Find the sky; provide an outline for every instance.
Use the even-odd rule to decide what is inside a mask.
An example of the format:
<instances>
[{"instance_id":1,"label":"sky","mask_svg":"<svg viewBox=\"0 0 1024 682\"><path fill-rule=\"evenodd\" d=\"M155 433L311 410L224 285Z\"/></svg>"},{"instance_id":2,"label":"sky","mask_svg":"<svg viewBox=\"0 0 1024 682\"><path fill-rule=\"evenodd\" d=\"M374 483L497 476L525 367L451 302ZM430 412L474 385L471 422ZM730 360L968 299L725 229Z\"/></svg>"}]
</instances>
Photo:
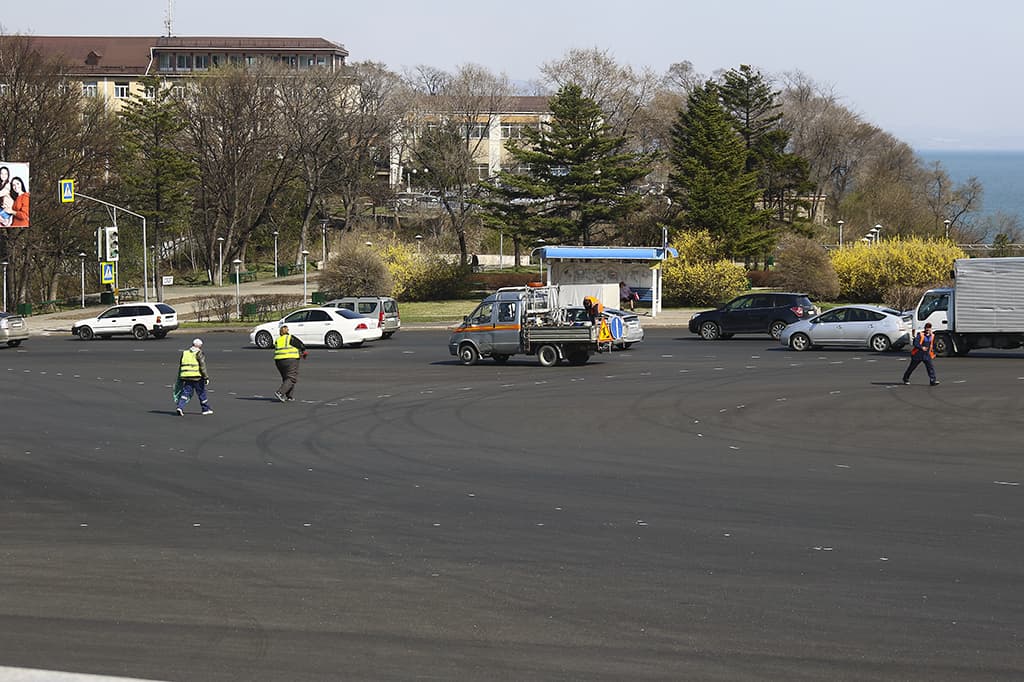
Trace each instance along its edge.
<instances>
[{"instance_id":1,"label":"sky","mask_svg":"<svg viewBox=\"0 0 1024 682\"><path fill-rule=\"evenodd\" d=\"M968 4L938 0L860 0L854 3L825 0L632 0L516 0L504 3L455 0L304 0L296 5L280 0L174 0L171 14L173 35L322 37L341 44L350 52L349 61L378 61L397 71L423 64L450 71L464 64L479 64L519 82L537 81L541 64L562 58L571 48L606 50L617 62L664 73L671 64L688 60L704 76L747 63L770 77L797 70L833 91L847 108L917 149L1024 150L1024 90L1018 83L1019 68L1024 62L1024 42L1018 33L1024 22L1024 4L1005 0L974 0ZM14 4L0 19L3 32L36 35L164 35L168 0L50 0Z\"/></svg>"}]
</instances>

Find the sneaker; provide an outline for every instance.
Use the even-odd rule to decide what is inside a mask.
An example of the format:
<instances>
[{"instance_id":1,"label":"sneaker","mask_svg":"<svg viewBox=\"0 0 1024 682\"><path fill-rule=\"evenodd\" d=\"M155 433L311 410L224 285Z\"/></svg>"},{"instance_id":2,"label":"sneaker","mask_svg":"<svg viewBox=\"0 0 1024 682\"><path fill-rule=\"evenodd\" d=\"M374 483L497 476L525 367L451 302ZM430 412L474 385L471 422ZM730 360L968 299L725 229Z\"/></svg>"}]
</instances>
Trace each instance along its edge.
<instances>
[{"instance_id":1,"label":"sneaker","mask_svg":"<svg viewBox=\"0 0 1024 682\"><path fill-rule=\"evenodd\" d=\"M908 380L904 380L901 382L905 385L909 385L910 383L910 381Z\"/></svg>"},{"instance_id":2,"label":"sneaker","mask_svg":"<svg viewBox=\"0 0 1024 682\"><path fill-rule=\"evenodd\" d=\"M286 397L279 392L275 392L275 396L280 402L284 402L286 401Z\"/></svg>"},{"instance_id":3,"label":"sneaker","mask_svg":"<svg viewBox=\"0 0 1024 682\"><path fill-rule=\"evenodd\" d=\"M938 381L932 381L934 382L930 382L930 386L936 386L940 384L940 382Z\"/></svg>"},{"instance_id":4,"label":"sneaker","mask_svg":"<svg viewBox=\"0 0 1024 682\"><path fill-rule=\"evenodd\" d=\"M211 409L207 408L202 411L202 415L211 415L215 412Z\"/></svg>"},{"instance_id":5,"label":"sneaker","mask_svg":"<svg viewBox=\"0 0 1024 682\"><path fill-rule=\"evenodd\" d=\"M287 401L291 402L296 400L294 398L289 396L288 398L287 396Z\"/></svg>"},{"instance_id":6,"label":"sneaker","mask_svg":"<svg viewBox=\"0 0 1024 682\"><path fill-rule=\"evenodd\" d=\"M176 411L177 415L183 417L184 415L184 413L182 408L177 408Z\"/></svg>"}]
</instances>

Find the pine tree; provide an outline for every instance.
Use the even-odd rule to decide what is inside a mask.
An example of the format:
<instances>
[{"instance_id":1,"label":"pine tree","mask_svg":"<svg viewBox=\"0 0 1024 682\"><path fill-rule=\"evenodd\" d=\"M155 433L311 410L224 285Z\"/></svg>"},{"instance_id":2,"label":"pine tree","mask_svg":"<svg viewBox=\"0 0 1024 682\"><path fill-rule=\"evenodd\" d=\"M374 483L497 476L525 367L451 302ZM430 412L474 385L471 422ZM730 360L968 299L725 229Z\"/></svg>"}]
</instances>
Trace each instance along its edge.
<instances>
[{"instance_id":1,"label":"pine tree","mask_svg":"<svg viewBox=\"0 0 1024 682\"><path fill-rule=\"evenodd\" d=\"M156 77L146 77L142 82L146 92L141 96L137 94L124 104L121 117L122 146L118 159L119 173L133 209L146 217L151 230L150 236L158 251L170 228L186 214L191 204L186 198L195 174L194 166L183 146L183 118L170 89ZM152 276L157 283L161 281L158 275L159 258Z\"/></svg>"},{"instance_id":2,"label":"pine tree","mask_svg":"<svg viewBox=\"0 0 1024 682\"><path fill-rule=\"evenodd\" d=\"M631 185L646 175L649 169L649 158L627 151L627 138L614 135L604 122L600 108L594 101L583 96L579 85L567 84L551 100L552 121L542 130L525 129L523 142L508 147L514 162L529 170L524 174L500 173L496 182L486 185L493 195L484 205L489 207L492 221L515 215L521 236L556 241L591 244L596 227L617 221L639 207L642 197L628 190ZM512 209L513 204L526 210Z\"/></svg>"},{"instance_id":3,"label":"pine tree","mask_svg":"<svg viewBox=\"0 0 1024 682\"><path fill-rule=\"evenodd\" d=\"M683 212L683 226L690 229L706 229L721 241L729 255L744 255L754 248L764 221L763 213L754 207L760 192L757 185L757 174L746 170L747 150L730 117L720 102L718 86L709 81L690 95L687 110L680 111L671 133L670 159L676 170L669 175L669 196L679 202Z\"/></svg>"}]
</instances>

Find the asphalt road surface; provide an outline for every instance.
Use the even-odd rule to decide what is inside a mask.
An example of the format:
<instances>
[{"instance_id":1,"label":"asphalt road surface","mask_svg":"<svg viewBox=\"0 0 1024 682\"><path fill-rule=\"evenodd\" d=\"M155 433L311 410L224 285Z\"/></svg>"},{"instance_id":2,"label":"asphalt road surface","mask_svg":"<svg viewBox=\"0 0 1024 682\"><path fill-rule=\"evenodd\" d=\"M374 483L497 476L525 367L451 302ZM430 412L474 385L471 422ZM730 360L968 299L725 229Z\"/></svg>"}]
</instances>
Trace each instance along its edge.
<instances>
[{"instance_id":1,"label":"asphalt road surface","mask_svg":"<svg viewBox=\"0 0 1024 682\"><path fill-rule=\"evenodd\" d=\"M761 337L702 343L684 330L658 329L630 351L596 356L588 366L541 368L529 357L465 368L447 354L446 332L404 332L361 349L313 350L303 365L294 403L272 401L278 380L270 352L251 348L242 333L205 334L214 416L201 416L196 401L178 418L169 397L179 354L192 336L181 330L162 341L82 341L56 335L1 350L0 519L0 665L187 682L341 680L1007 680L1024 678L1024 472L1021 449L1024 353L991 353L936 361L941 385L932 389L920 367L910 387L899 383L908 355L850 351L790 352Z\"/></svg>"}]
</instances>

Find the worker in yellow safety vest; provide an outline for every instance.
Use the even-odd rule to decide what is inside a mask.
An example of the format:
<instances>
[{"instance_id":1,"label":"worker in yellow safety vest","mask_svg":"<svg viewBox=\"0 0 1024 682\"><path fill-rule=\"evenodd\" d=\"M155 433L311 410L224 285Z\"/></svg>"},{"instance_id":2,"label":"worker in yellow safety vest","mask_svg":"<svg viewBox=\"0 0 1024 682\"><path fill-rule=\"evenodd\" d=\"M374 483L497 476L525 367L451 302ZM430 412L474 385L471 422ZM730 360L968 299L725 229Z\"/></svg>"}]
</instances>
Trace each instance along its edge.
<instances>
[{"instance_id":1,"label":"worker in yellow safety vest","mask_svg":"<svg viewBox=\"0 0 1024 682\"><path fill-rule=\"evenodd\" d=\"M274 344L274 361L282 380L280 388L275 393L275 397L282 402L294 400L293 391L298 379L300 358L305 358L307 354L306 348L302 341L289 333L288 325L282 325L279 330L279 335Z\"/></svg>"},{"instance_id":2,"label":"worker in yellow safety vest","mask_svg":"<svg viewBox=\"0 0 1024 682\"><path fill-rule=\"evenodd\" d=\"M192 346L182 352L179 363L178 378L175 386L176 406L176 413L180 416L184 416L184 407L195 393L199 398L203 415L209 415L213 413L208 401L206 386L210 381L202 348L203 341L197 338L192 341Z\"/></svg>"}]
</instances>

